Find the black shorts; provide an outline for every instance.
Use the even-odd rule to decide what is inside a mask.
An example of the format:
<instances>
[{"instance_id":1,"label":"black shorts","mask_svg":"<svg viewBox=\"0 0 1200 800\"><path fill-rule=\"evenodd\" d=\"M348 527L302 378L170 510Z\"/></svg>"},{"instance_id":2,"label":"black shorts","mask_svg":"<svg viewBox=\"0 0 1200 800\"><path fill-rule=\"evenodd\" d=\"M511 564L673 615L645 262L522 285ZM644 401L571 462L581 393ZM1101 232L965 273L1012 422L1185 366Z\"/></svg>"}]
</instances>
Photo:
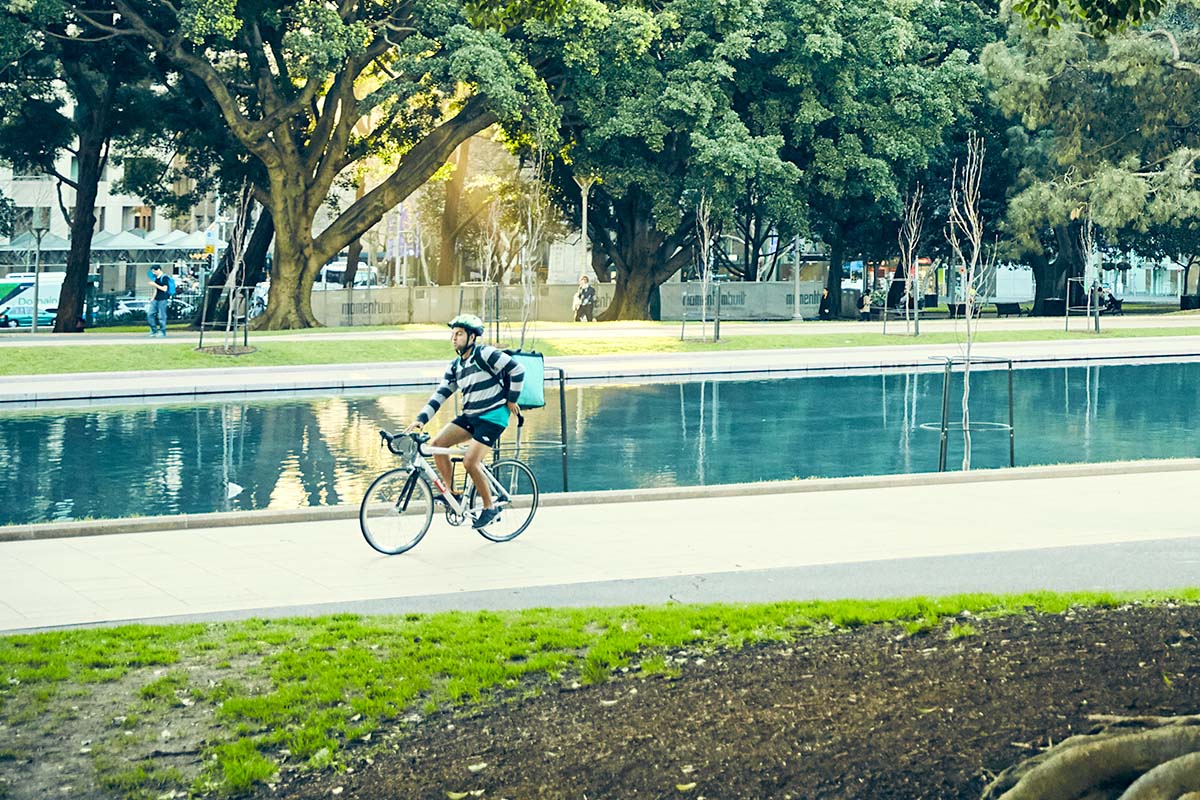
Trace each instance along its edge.
<instances>
[{"instance_id":1,"label":"black shorts","mask_svg":"<svg viewBox=\"0 0 1200 800\"><path fill-rule=\"evenodd\" d=\"M506 428L497 423L466 415L459 415L451 423L471 433L473 439L489 447L494 447Z\"/></svg>"}]
</instances>

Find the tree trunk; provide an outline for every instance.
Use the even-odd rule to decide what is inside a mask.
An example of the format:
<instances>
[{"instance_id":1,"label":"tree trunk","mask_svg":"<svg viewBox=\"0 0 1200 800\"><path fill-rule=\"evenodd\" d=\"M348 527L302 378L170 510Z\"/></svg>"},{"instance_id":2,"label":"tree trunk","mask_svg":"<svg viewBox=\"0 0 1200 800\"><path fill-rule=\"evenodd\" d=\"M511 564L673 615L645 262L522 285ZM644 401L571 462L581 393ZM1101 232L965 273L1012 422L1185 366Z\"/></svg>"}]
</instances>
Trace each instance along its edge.
<instances>
[{"instance_id":1,"label":"tree trunk","mask_svg":"<svg viewBox=\"0 0 1200 800\"><path fill-rule=\"evenodd\" d=\"M1078 278L1084 275L1086 256L1081 245L1080 236L1081 225L1077 221L1066 225L1056 226L1055 235L1058 246L1058 252L1055 264L1060 273L1059 286L1063 287L1062 297L1066 298L1068 305L1084 305L1087 290L1079 281L1068 282L1067 278Z\"/></svg>"},{"instance_id":2,"label":"tree trunk","mask_svg":"<svg viewBox=\"0 0 1200 800\"><path fill-rule=\"evenodd\" d=\"M305 209L305 196L301 187L287 188L279 184L272 175L272 214L276 230L275 243L275 254L267 308L256 320L256 329L276 330L315 327L320 324L313 314L311 304L312 288L325 260L324 254L316 252L311 232L312 219Z\"/></svg>"},{"instance_id":3,"label":"tree trunk","mask_svg":"<svg viewBox=\"0 0 1200 800\"><path fill-rule=\"evenodd\" d=\"M650 298L658 287L689 262L692 253L691 243L695 235L693 216L687 214L673 233L668 234L658 229L654 218L652 200L635 186L629 188L623 198L597 204L596 214L589 219L589 226L600 234L594 241L606 250L617 274L613 301L598 318L602 320L631 319L650 319Z\"/></svg>"},{"instance_id":4,"label":"tree trunk","mask_svg":"<svg viewBox=\"0 0 1200 800\"><path fill-rule=\"evenodd\" d=\"M78 170L75 208L70 221L70 245L63 282L58 299L57 314L53 330L57 333L76 332L82 329L76 324L83 316L90 265L90 251L95 224L95 207L104 154L107 144L107 136L100 132L107 128L107 123L95 119L107 115L105 111L93 115L93 124L81 132L78 153Z\"/></svg>"},{"instance_id":5,"label":"tree trunk","mask_svg":"<svg viewBox=\"0 0 1200 800\"><path fill-rule=\"evenodd\" d=\"M461 204L466 175L469 167L469 138L460 144L452 161L454 168L446 187L444 210L441 223L440 254L438 268L438 284L444 286L451 286L460 283L460 273L457 246L457 238L460 226Z\"/></svg>"},{"instance_id":6,"label":"tree trunk","mask_svg":"<svg viewBox=\"0 0 1200 800\"><path fill-rule=\"evenodd\" d=\"M273 218L268 208L260 206L258 217L248 243L243 257L245 269L245 281L248 286L256 285L267 277L266 256L275 232ZM196 315L192 321L192 328L199 328L202 319L211 321L216 319L221 293L216 291L208 291L197 308ZM224 285L232 268L235 254L233 248L227 248L217 266L208 276L205 286L215 287Z\"/></svg>"},{"instance_id":7,"label":"tree trunk","mask_svg":"<svg viewBox=\"0 0 1200 800\"><path fill-rule=\"evenodd\" d=\"M344 273L342 282L343 288L353 288L359 262L359 258L362 251L362 245L361 236L356 236L349 244L347 248L347 267ZM360 200L364 195L364 179L360 177L356 190L356 200Z\"/></svg>"},{"instance_id":8,"label":"tree trunk","mask_svg":"<svg viewBox=\"0 0 1200 800\"><path fill-rule=\"evenodd\" d=\"M638 270L624 276L618 269L618 277L612 301L604 313L598 317L602 320L635 319L640 320L650 319L649 308L652 294L663 281L657 281L649 271Z\"/></svg>"},{"instance_id":9,"label":"tree trunk","mask_svg":"<svg viewBox=\"0 0 1200 800\"><path fill-rule=\"evenodd\" d=\"M1062 297L1061 290L1063 279L1058 263L1051 264L1043 253L1027 254L1027 258L1033 270L1035 285L1035 296L1034 305L1030 313L1035 316L1047 315L1045 302L1049 297Z\"/></svg>"},{"instance_id":10,"label":"tree trunk","mask_svg":"<svg viewBox=\"0 0 1200 800\"><path fill-rule=\"evenodd\" d=\"M843 273L842 267L845 251L845 244L840 233L830 238L830 259L826 285L829 292L829 304L831 318L838 319L841 315L841 288Z\"/></svg>"},{"instance_id":11,"label":"tree trunk","mask_svg":"<svg viewBox=\"0 0 1200 800\"><path fill-rule=\"evenodd\" d=\"M888 289L886 303L890 307L897 307L901 305L901 299L905 291L906 275L902 262L898 261L892 277L891 284ZM864 269L867 268L864 261Z\"/></svg>"},{"instance_id":12,"label":"tree trunk","mask_svg":"<svg viewBox=\"0 0 1200 800\"><path fill-rule=\"evenodd\" d=\"M347 252L347 267L344 274L342 284L344 289L353 287L358 267L360 255L362 251L361 237L357 237L349 244Z\"/></svg>"},{"instance_id":13,"label":"tree trunk","mask_svg":"<svg viewBox=\"0 0 1200 800\"><path fill-rule=\"evenodd\" d=\"M70 244L63 284L59 294L54 332L78 332L77 322L82 318L90 268L90 252L95 222L94 214L99 182L111 135L111 111L117 87L116 81L99 78L80 61L64 62L64 70L74 88L72 92L76 103L75 118L79 121L78 174L75 180L76 198L70 221Z\"/></svg>"}]
</instances>

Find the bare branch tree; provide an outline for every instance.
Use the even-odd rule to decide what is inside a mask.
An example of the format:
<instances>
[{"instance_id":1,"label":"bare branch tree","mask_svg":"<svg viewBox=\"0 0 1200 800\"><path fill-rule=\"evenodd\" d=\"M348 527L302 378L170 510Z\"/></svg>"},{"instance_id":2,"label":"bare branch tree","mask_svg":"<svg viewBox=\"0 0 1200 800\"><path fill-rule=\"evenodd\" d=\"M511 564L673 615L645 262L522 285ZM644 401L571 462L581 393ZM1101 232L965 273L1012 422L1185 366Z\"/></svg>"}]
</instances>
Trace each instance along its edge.
<instances>
[{"instance_id":1,"label":"bare branch tree","mask_svg":"<svg viewBox=\"0 0 1200 800\"><path fill-rule=\"evenodd\" d=\"M523 230L521 278L522 304L522 321L519 347L524 347L528 325L536 302L537 278L536 260L542 251L550 218L553 211L548 189L551 179L552 161L548 159L539 134L539 142L530 162L532 177L527 190L522 196L521 221Z\"/></svg>"},{"instance_id":2,"label":"bare branch tree","mask_svg":"<svg viewBox=\"0 0 1200 800\"><path fill-rule=\"evenodd\" d=\"M239 192L233 227L230 233L227 247L231 248L233 258L226 285L228 303L224 342L225 352L232 352L236 345L237 327L249 324L247 295L244 285L246 279L245 248L248 240L247 231L249 227L249 210L253 202L252 190L248 181L244 180Z\"/></svg>"},{"instance_id":3,"label":"bare branch tree","mask_svg":"<svg viewBox=\"0 0 1200 800\"><path fill-rule=\"evenodd\" d=\"M922 216L923 188L918 182L914 191L905 198L904 211L898 235L901 260L905 275L905 309L906 333L909 317L909 305L912 309L913 329L914 335L919 335L919 313L917 299L920 289L918 277L918 257L917 250L922 234L924 221Z\"/></svg>"},{"instance_id":4,"label":"bare branch tree","mask_svg":"<svg viewBox=\"0 0 1200 800\"><path fill-rule=\"evenodd\" d=\"M994 267L994 255L990 266L983 251L984 223L980 208L980 186L984 156L983 140L973 132L968 141L966 161L961 167L956 159L954 164L950 189L948 221L945 232L960 274L965 295L965 319L966 327L962 401L961 405L964 448L962 467L964 471L970 469L971 449L969 401L972 347L977 321L976 304L982 300L981 290L985 283L989 266Z\"/></svg>"},{"instance_id":5,"label":"bare branch tree","mask_svg":"<svg viewBox=\"0 0 1200 800\"><path fill-rule=\"evenodd\" d=\"M1085 211L1085 217L1080 229L1080 245L1085 257L1085 264L1084 277L1082 284L1086 298L1086 319L1090 321L1095 313L1097 316L1096 328L1098 333L1098 308L1093 307L1098 301L1097 293L1098 275L1098 270L1095 229L1090 207Z\"/></svg>"},{"instance_id":6,"label":"bare branch tree","mask_svg":"<svg viewBox=\"0 0 1200 800\"><path fill-rule=\"evenodd\" d=\"M706 192L702 191L696 208L697 255L701 289L701 339L707 339L707 307L708 297L712 284L712 249L715 232L712 221L712 201ZM716 332L714 327L714 338Z\"/></svg>"}]
</instances>

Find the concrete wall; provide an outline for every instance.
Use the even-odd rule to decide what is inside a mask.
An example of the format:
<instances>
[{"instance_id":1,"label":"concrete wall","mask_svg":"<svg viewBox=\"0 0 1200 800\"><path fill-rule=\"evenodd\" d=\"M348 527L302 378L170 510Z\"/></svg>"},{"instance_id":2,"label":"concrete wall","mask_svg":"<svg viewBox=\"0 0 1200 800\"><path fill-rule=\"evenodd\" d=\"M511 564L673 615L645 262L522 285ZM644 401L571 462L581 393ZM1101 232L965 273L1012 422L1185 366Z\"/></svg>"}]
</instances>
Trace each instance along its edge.
<instances>
[{"instance_id":1,"label":"concrete wall","mask_svg":"<svg viewBox=\"0 0 1200 800\"><path fill-rule=\"evenodd\" d=\"M379 325L413 323L444 323L459 313L475 313L489 323L495 319L496 287L439 287L411 286L407 287L388 287L333 291L314 291L312 295L313 312L321 323L328 326ZM571 301L577 287L570 285L543 285L536 287L530 318L542 321L570 321L575 317ZM522 317L523 298L521 286L508 286L500 289L501 321L518 322ZM611 302L614 286L609 284L596 284L596 313L603 311Z\"/></svg>"},{"instance_id":2,"label":"concrete wall","mask_svg":"<svg viewBox=\"0 0 1200 800\"><path fill-rule=\"evenodd\" d=\"M765 320L792 319L796 310L795 297L796 285L792 282L724 282L719 285L721 296L721 318L725 320ZM661 315L662 320L682 320L685 314L688 320L699 320L701 312L700 284L695 282L683 283L668 283L660 287ZM823 285L820 281L801 281L799 285L799 313L805 319L816 319ZM716 287L710 288L707 316L712 319L715 313Z\"/></svg>"},{"instance_id":3,"label":"concrete wall","mask_svg":"<svg viewBox=\"0 0 1200 800\"><path fill-rule=\"evenodd\" d=\"M319 321L328 326L374 325L445 322L460 312L475 313L489 323L495 319L496 287L411 287L313 291L313 311ZM757 320L792 319L795 308L795 284L791 282L737 283L721 283L722 320ZM667 283L660 287L661 320L681 320L686 312L688 320L699 320L701 304L698 282L686 283ZM574 316L571 301L577 287L569 285L541 285L536 288L530 319L545 321L571 321ZM513 322L521 320L523 292L518 285L500 288L501 321ZM817 281L800 282L799 312L804 319L816 319L823 283ZM611 282L594 284L597 294L596 313L602 312L612 300L614 286ZM846 317L857 317L857 292L849 292L843 302ZM714 315L715 290L710 288L709 319Z\"/></svg>"}]
</instances>

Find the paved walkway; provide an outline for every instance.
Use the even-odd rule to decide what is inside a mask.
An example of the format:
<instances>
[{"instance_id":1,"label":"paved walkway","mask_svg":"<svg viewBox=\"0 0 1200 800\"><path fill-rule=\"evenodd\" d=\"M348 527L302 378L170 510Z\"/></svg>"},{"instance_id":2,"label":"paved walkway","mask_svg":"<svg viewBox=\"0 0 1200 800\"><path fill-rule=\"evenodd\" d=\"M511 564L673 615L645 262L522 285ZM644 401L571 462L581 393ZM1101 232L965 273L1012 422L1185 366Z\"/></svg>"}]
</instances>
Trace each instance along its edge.
<instances>
[{"instance_id":1,"label":"paved walkway","mask_svg":"<svg viewBox=\"0 0 1200 800\"><path fill-rule=\"evenodd\" d=\"M1200 525L1196 524L1193 499L1200 463L1164 465L1161 471L1065 476L1062 470L1016 470L995 481L951 484L936 476L850 489L828 482L807 482L819 491L546 507L526 535L501 546L439 522L417 549L400 557L383 557L366 547L352 519L183 530L164 517L161 531L0 543L0 631L136 620L356 611L368 613L440 609L639 602L740 601L981 591L1172 588L1200 583ZM0 399L10 406L171 394L182 396L301 389L385 388L428 384L444 362L221 370L0 378ZM958 346L906 342L902 346L554 358L574 380L792 373L933 364L931 357L959 354ZM1113 357L1180 360L1200 357L1200 336L977 344L976 353L1010 357L1034 366ZM562 336L664 333L663 328L558 326ZM862 332L868 328L853 323L783 324L744 329ZM335 338L426 335L444 337L444 331L390 332L318 334ZM1046 320L989 320L989 329L1042 326ZM1193 325L1189 317L1140 318L1148 326ZM0 335L2 348L43 339L26 335ZM45 337L89 346L89 337Z\"/></svg>"},{"instance_id":2,"label":"paved walkway","mask_svg":"<svg viewBox=\"0 0 1200 800\"><path fill-rule=\"evenodd\" d=\"M110 333L102 329L92 329L84 335L41 333L34 335L27 330L0 329L0 346L82 346L124 344L143 346L161 346L199 340L197 332L174 329L166 339L149 337L145 332ZM598 338L605 339L646 336L679 336L680 322L652 322L630 321L595 324L534 321L527 332L531 338ZM722 321L722 334L749 335L784 333L790 335L827 335L833 333L883 333L883 323L877 320L869 323L848 320L820 321ZM328 330L316 329L300 332L255 332L250 334L250 340L309 341L328 339L352 340L357 339L446 339L446 330L442 326L407 326ZM1145 328L1200 328L1200 313L1171 312L1101 318L1103 331ZM1063 331L1063 317L1012 317L996 318L988 316L980 320L979 331L1030 330ZM940 318L920 320L922 332L964 331L964 320ZM1070 324L1072 332L1090 330L1090 320L1072 316ZM886 330L899 336L905 334L904 320L889 319ZM688 322L688 336L700 336L700 323ZM222 333L205 333L205 340L220 344ZM511 336L517 329L507 324L500 329L504 336Z\"/></svg>"},{"instance_id":3,"label":"paved walkway","mask_svg":"<svg viewBox=\"0 0 1200 800\"><path fill-rule=\"evenodd\" d=\"M72 375L0 376L0 405L26 407L58 402L169 397L184 399L206 396L281 391L331 391L410 388L435 384L451 354L447 344L447 359L434 361L283 367L252 367L144 372L104 372ZM621 354L554 358L547 363L563 369L571 382L630 379L722 377L735 379L751 375L772 375L901 367L940 368L937 358L962 355L962 344L931 344L898 335L896 346L846 347L682 353ZM1184 335L1113 339L976 343L974 354L1010 358L1026 366L1123 358L1186 360L1200 357L1200 336ZM862 331L851 323L779 323L772 331L816 329L825 334L838 330ZM622 335L630 330L645 334L645 328L560 327L563 336L583 330L607 336ZM346 333L308 334L338 338L391 335L384 331L371 334ZM1002 319L994 323L1014 329L1040 320ZM10 337L0 342L0 353L15 340ZM417 332L445 338L444 332ZM408 334L396 332L398 344ZM1190 322L1191 317L1169 317Z\"/></svg>"},{"instance_id":4,"label":"paved walkway","mask_svg":"<svg viewBox=\"0 0 1200 800\"><path fill-rule=\"evenodd\" d=\"M184 619L345 611L398 613L434 609L686 601L740 601L1051 589L1167 589L1196 583L1200 573L1200 535L1193 511L1200 461L1161 465L1163 471L1057 477L1055 467L1000 473L992 481L912 484L867 488L543 508L529 531L510 544L492 544L466 529L451 529L439 520L418 548L398 557L379 556L363 542L354 519L179 531L165 518L162 531L0 544L0 631L152 619Z\"/></svg>"}]
</instances>

